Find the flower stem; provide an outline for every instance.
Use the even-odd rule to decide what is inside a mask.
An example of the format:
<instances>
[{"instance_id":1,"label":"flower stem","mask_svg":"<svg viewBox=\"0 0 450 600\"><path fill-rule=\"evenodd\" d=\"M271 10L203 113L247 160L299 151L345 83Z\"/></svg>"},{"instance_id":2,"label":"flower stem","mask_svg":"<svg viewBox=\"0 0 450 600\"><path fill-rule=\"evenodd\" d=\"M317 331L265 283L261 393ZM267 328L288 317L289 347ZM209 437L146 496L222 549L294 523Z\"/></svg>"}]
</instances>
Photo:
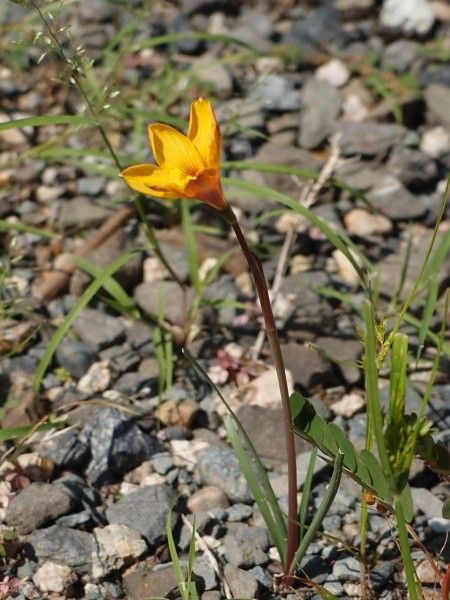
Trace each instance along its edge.
<instances>
[{"instance_id":1,"label":"flower stem","mask_svg":"<svg viewBox=\"0 0 450 600\"><path fill-rule=\"evenodd\" d=\"M404 514L401 497L397 496L395 499L395 511L400 549L404 568L408 591L408 596L409 600L419 600L415 576L415 571L410 548L407 529Z\"/></svg>"},{"instance_id":2,"label":"flower stem","mask_svg":"<svg viewBox=\"0 0 450 600\"><path fill-rule=\"evenodd\" d=\"M288 514L286 560L284 567L284 574L287 578L292 572L297 545L298 535L297 512L297 479L295 441L289 399L289 394L284 363L268 291L267 283L261 263L258 257L250 250L242 230L231 207L227 205L219 214L231 225L251 271L261 307L266 332L268 337L278 381L282 404L285 432L288 473Z\"/></svg>"}]
</instances>

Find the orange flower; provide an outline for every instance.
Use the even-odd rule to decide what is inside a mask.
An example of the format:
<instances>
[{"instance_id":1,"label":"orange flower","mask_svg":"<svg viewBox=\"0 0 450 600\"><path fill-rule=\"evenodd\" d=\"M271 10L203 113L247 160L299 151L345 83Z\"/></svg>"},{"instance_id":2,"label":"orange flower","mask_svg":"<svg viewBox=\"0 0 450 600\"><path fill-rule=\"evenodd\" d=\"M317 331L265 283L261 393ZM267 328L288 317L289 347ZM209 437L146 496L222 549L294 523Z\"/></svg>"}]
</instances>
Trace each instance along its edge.
<instances>
[{"instance_id":1,"label":"orange flower","mask_svg":"<svg viewBox=\"0 0 450 600\"><path fill-rule=\"evenodd\" d=\"M220 132L210 101L200 98L191 103L188 133L184 135L168 125L158 123L150 125L148 129L149 142L157 165L143 164L129 167L120 174L132 189L143 194L166 198L191 198L200 200L220 210L227 206L220 180L220 155L221 139Z\"/></svg>"}]
</instances>

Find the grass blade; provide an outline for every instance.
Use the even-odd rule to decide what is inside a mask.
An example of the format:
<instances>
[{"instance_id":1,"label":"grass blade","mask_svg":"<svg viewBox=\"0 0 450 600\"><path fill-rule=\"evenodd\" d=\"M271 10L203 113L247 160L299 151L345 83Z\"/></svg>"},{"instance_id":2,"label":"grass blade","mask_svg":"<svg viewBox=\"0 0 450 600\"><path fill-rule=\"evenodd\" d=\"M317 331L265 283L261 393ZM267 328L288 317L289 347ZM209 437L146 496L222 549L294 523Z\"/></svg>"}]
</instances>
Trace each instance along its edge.
<instances>
[{"instance_id":1,"label":"grass blade","mask_svg":"<svg viewBox=\"0 0 450 600\"><path fill-rule=\"evenodd\" d=\"M38 393L42 380L56 350L63 339L82 310L110 278L113 274L135 256L136 252L131 252L121 256L104 269L100 275L94 279L80 297L75 305L65 318L63 322L54 333L48 345L46 350L39 363L33 379L33 392Z\"/></svg>"},{"instance_id":2,"label":"grass blade","mask_svg":"<svg viewBox=\"0 0 450 600\"><path fill-rule=\"evenodd\" d=\"M185 600L189 600L189 593L186 589L186 582L182 567L179 559L173 535L172 510L169 510L166 519L166 534L168 542L169 551L171 558L174 572L182 599Z\"/></svg>"},{"instance_id":3,"label":"grass blade","mask_svg":"<svg viewBox=\"0 0 450 600\"><path fill-rule=\"evenodd\" d=\"M181 200L181 207L182 223L186 247L187 258L190 280L192 285L198 294L200 289L199 270L199 256L197 243L190 212L190 204L189 200Z\"/></svg>"},{"instance_id":4,"label":"grass blade","mask_svg":"<svg viewBox=\"0 0 450 600\"><path fill-rule=\"evenodd\" d=\"M317 448L313 446L302 490L302 492L298 515L299 527L299 543L301 542L305 531L305 524L308 506L311 494L312 483L314 474L314 469L317 457Z\"/></svg>"},{"instance_id":5,"label":"grass blade","mask_svg":"<svg viewBox=\"0 0 450 600\"><path fill-rule=\"evenodd\" d=\"M420 321L419 335L416 359L417 362L420 358L424 347L424 343L430 326L438 298L439 288L438 284L435 278L433 278L428 281L428 291L427 296L423 310L422 317Z\"/></svg>"},{"instance_id":6,"label":"grass blade","mask_svg":"<svg viewBox=\"0 0 450 600\"><path fill-rule=\"evenodd\" d=\"M21 118L3 122L0 123L0 131L16 128L33 127L49 125L95 125L96 123L93 117L80 115L50 115L48 116L40 116Z\"/></svg>"}]
</instances>

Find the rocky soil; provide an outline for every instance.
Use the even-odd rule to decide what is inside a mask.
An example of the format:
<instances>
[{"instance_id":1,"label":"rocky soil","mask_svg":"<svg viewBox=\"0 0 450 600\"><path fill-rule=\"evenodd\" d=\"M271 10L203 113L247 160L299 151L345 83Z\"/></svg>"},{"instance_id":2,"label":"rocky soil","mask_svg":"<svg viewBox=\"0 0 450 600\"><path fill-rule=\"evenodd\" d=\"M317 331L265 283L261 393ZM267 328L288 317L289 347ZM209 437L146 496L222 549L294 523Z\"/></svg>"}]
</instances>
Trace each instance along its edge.
<instances>
[{"instance_id":1,"label":"rocky soil","mask_svg":"<svg viewBox=\"0 0 450 600\"><path fill-rule=\"evenodd\" d=\"M164 526L170 509L181 560L186 561L193 519L200 540L193 574L202 600L226 598L226 582L233 598L320 598L313 584L320 584L339 599L363 598L358 555L361 491L345 478L319 537L310 547L301 567L302 578L297 591L282 595L275 591L279 559L225 435L223 404L184 359L174 337L175 368L169 385L161 384L160 344L147 317L157 315L164 297L164 318L176 333L186 321L185 301L193 298L184 239L173 207L148 202L146 209L160 236L161 246L188 291L185 296L154 255L134 214L87 257L101 269L127 251L140 250L117 274L117 279L135 303L135 312L121 312L102 291L82 311L54 355L38 395L32 392L33 376L55 330L89 285L90 277L79 268L72 273L67 288L48 301L41 294L53 272L61 270L89 236L131 196L104 155L73 158L79 148L106 149L93 129L46 126L0 131L0 216L4 222L31 227L16 231L2 224L2 298L0 383L3 429L37 422L50 412L70 427L36 433L22 445L2 441L0 529L4 540L0 598L84 598L91 600L178 597ZM379 272L380 308L386 311L393 296L404 297L419 271L433 229L450 166L450 5L440 0L337 0L326 2L160 1L132 32L136 43L166 33L199 31L234 36L246 46L189 37L158 48L129 49L110 87L122 92L105 111L105 124L125 164L148 160L144 126L153 119L147 110L186 119L190 99L211 93L223 133L223 159L291 166L320 174L335 149L332 177L316 188L295 175L224 168L228 175L271 187L300 200L310 199L312 211L355 242ZM271 285L279 271L281 246L289 248L275 306L291 388L303 391L322 415L341 426L359 448L365 443L365 386L358 363L363 351L356 332L363 295L353 268L315 226L285 213L277 202L227 185L227 194L252 242L257 243ZM287 480L279 396L266 342L254 353L261 322L245 262L235 253L208 287L197 316L198 333L187 346L233 406L268 468L277 498L286 507ZM63 69L50 56L38 63L40 49L29 43L22 68L0 67L0 121L35 115L78 114L83 104L75 88L54 79ZM82 0L64 8L75 40L86 48L99 78L111 67L101 53L119 29L132 21L133 11L120 3ZM413 529L436 560L450 561L446 538L450 525L440 515L449 487L417 460L410 477L416 511ZM368 565L373 598L393 600L407 598L391 518L372 509L369 516ZM234 239L210 209L196 205L191 216L204 229L197 235L202 269L234 246ZM450 386L447 360L443 360L428 412L440 441L450 440ZM406 411L417 410L420 390L430 373L433 354L427 351L411 369ZM413 553L426 598L438 598L434 573L418 545ZM318 461L313 482L311 516L320 501L331 471L325 462ZM311 447L298 439L299 492L304 482ZM6 24L21 22L27 12L10 3L0 14ZM143 113L135 132L124 116L125 107ZM449 274L447 261L439 274L440 309ZM419 335L412 325L407 331L415 354ZM410 255L403 288L398 291L408 247ZM441 240L450 226L446 212L437 240ZM49 140L68 155L49 152ZM437 310L431 326L438 331L440 318Z\"/></svg>"}]
</instances>

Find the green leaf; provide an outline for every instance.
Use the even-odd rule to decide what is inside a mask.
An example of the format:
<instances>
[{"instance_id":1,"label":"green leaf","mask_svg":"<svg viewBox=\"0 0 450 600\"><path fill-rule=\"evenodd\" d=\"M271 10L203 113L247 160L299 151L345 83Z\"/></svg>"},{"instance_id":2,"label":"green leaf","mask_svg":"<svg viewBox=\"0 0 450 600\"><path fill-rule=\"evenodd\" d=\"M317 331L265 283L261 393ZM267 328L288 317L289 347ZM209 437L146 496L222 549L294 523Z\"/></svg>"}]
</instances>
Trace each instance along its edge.
<instances>
[{"instance_id":1,"label":"green leaf","mask_svg":"<svg viewBox=\"0 0 450 600\"><path fill-rule=\"evenodd\" d=\"M332 244L343 253L353 266L358 275L363 286L366 286L366 276L365 272L355 258L355 254L359 257L367 269L371 269L372 265L368 260L355 245L349 237L342 233L335 233L328 224L309 209L300 204L298 201L269 187L264 186L245 181L224 177L222 180L224 184L241 189L246 190L259 194L262 198L266 198L274 200L288 207L305 218L319 229Z\"/></svg>"},{"instance_id":2,"label":"green leaf","mask_svg":"<svg viewBox=\"0 0 450 600\"><path fill-rule=\"evenodd\" d=\"M182 223L186 247L188 266L191 284L198 294L201 286L199 279L199 257L197 243L190 212L190 200L181 200L181 205Z\"/></svg>"},{"instance_id":3,"label":"green leaf","mask_svg":"<svg viewBox=\"0 0 450 600\"><path fill-rule=\"evenodd\" d=\"M119 257L108 266L104 268L101 274L93 280L77 301L75 305L55 332L47 346L46 350L39 363L33 379L33 392L38 393L43 378L56 350L80 313L95 295L98 291L110 278L119 269L135 256L136 252L130 252Z\"/></svg>"},{"instance_id":4,"label":"green leaf","mask_svg":"<svg viewBox=\"0 0 450 600\"><path fill-rule=\"evenodd\" d=\"M402 491L401 496L401 501L405 520L409 523L411 523L414 517L414 509L413 500L409 484L406 484Z\"/></svg>"},{"instance_id":5,"label":"green leaf","mask_svg":"<svg viewBox=\"0 0 450 600\"><path fill-rule=\"evenodd\" d=\"M392 425L399 424L400 427L404 420L405 393L406 387L406 375L408 352L408 336L402 333L398 333L393 336L392 340L390 386L389 393L389 418Z\"/></svg>"},{"instance_id":6,"label":"green leaf","mask_svg":"<svg viewBox=\"0 0 450 600\"><path fill-rule=\"evenodd\" d=\"M437 281L435 278L428 280L428 291L420 322L419 335L416 360L419 361L424 347L424 343L430 326L432 317L437 303L439 291L439 286Z\"/></svg>"},{"instance_id":7,"label":"green leaf","mask_svg":"<svg viewBox=\"0 0 450 600\"><path fill-rule=\"evenodd\" d=\"M95 125L96 121L90 116L74 115L50 115L48 116L41 116L29 117L6 121L0 123L0 131L15 128L33 127L49 125Z\"/></svg>"},{"instance_id":8,"label":"green leaf","mask_svg":"<svg viewBox=\"0 0 450 600\"><path fill-rule=\"evenodd\" d=\"M130 51L134 53L146 48L152 48L164 45L177 43L186 40L197 40L233 44L243 47L247 49L252 49L252 47L248 44L239 39L229 35L208 33L207 32L193 31L187 32L171 33L154 37L132 45Z\"/></svg>"}]
</instances>

